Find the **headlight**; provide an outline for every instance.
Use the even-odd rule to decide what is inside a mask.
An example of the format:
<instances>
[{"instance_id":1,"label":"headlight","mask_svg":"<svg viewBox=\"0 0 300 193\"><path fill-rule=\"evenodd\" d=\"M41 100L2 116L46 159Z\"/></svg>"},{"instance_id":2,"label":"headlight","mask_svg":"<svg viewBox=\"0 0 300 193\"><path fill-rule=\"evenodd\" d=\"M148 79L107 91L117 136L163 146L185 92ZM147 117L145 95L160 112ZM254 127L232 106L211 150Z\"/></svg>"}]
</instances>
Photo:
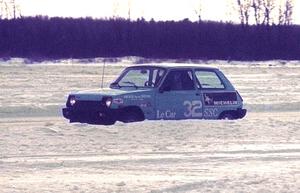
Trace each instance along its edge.
<instances>
[{"instance_id":1,"label":"headlight","mask_svg":"<svg viewBox=\"0 0 300 193\"><path fill-rule=\"evenodd\" d=\"M71 97L70 100L70 105L73 106L75 105L76 101L75 97Z\"/></svg>"},{"instance_id":2,"label":"headlight","mask_svg":"<svg viewBox=\"0 0 300 193\"><path fill-rule=\"evenodd\" d=\"M107 97L105 100L105 103L107 107L110 107L112 103L112 98L111 97Z\"/></svg>"}]
</instances>

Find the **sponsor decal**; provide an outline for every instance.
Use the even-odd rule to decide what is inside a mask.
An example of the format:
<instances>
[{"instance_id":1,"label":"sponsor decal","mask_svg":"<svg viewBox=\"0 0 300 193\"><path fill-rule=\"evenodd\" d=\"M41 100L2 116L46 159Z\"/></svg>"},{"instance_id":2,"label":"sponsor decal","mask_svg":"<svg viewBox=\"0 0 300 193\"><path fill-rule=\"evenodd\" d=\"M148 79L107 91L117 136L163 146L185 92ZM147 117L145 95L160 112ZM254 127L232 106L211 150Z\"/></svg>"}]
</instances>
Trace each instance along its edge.
<instances>
[{"instance_id":1,"label":"sponsor decal","mask_svg":"<svg viewBox=\"0 0 300 193\"><path fill-rule=\"evenodd\" d=\"M176 112L169 110L163 111L165 112L159 112L161 111L157 110L157 118L160 119L175 119L176 115Z\"/></svg>"},{"instance_id":2,"label":"sponsor decal","mask_svg":"<svg viewBox=\"0 0 300 193\"><path fill-rule=\"evenodd\" d=\"M221 93L204 93L204 102L205 106L218 106L233 105L238 105L237 96L235 92L223 92Z\"/></svg>"},{"instance_id":3,"label":"sponsor decal","mask_svg":"<svg viewBox=\"0 0 300 193\"><path fill-rule=\"evenodd\" d=\"M184 101L183 105L186 107L186 111L184 112L184 116L187 118L191 117L194 118L201 118L203 116L202 111L203 106L202 101L198 100L194 100L196 101Z\"/></svg>"},{"instance_id":4,"label":"sponsor decal","mask_svg":"<svg viewBox=\"0 0 300 193\"><path fill-rule=\"evenodd\" d=\"M143 100L147 98L151 98L151 95L128 95L124 96L124 99L135 100Z\"/></svg>"},{"instance_id":5,"label":"sponsor decal","mask_svg":"<svg viewBox=\"0 0 300 193\"><path fill-rule=\"evenodd\" d=\"M218 116L218 109L216 108L206 108L204 111L204 117L209 118L214 118Z\"/></svg>"}]
</instances>

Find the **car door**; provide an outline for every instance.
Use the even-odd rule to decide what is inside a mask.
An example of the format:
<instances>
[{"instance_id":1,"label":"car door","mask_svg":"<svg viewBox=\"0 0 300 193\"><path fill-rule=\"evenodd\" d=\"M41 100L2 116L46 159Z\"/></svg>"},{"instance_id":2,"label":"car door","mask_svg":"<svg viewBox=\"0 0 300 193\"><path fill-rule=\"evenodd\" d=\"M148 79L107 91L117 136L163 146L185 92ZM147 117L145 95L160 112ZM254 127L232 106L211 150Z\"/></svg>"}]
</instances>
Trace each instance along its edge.
<instances>
[{"instance_id":1,"label":"car door","mask_svg":"<svg viewBox=\"0 0 300 193\"><path fill-rule=\"evenodd\" d=\"M174 120L183 119L198 118L198 119L203 117L203 108L200 92L196 89L194 80L193 71L189 69L173 69L169 71L159 89L159 91L156 96L156 118L159 119L176 119Z\"/></svg>"},{"instance_id":2,"label":"car door","mask_svg":"<svg viewBox=\"0 0 300 193\"><path fill-rule=\"evenodd\" d=\"M207 70L197 69L195 71L196 85L201 92L203 99L203 118L206 119L218 119L219 115L225 110L229 110L232 105L236 105L237 104L237 100L236 93L233 91L227 91L226 88L225 84L215 71L211 70Z\"/></svg>"}]
</instances>

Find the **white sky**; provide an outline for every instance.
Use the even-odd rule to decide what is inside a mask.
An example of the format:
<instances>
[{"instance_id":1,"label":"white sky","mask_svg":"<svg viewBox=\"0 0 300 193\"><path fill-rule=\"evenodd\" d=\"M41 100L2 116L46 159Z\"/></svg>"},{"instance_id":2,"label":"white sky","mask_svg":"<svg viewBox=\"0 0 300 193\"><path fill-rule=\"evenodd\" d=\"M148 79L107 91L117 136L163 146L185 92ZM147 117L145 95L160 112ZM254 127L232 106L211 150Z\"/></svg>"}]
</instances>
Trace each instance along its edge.
<instances>
[{"instance_id":1,"label":"white sky","mask_svg":"<svg viewBox=\"0 0 300 193\"><path fill-rule=\"evenodd\" d=\"M133 19L144 17L147 21L153 18L156 20L181 20L185 18L188 18L193 21L198 19L198 17L194 10L199 10L200 4L202 8L201 14L203 20L230 21L238 21L238 17L237 12L232 9L234 4L236 3L236 0L15 0L20 6L22 15L26 16L33 15L41 15L69 17L84 17L89 16L95 18L108 18L114 16L118 16L128 18L128 8L130 3L131 17ZM294 23L300 24L300 0L295 0ZM279 3L282 0L278 0Z\"/></svg>"}]
</instances>

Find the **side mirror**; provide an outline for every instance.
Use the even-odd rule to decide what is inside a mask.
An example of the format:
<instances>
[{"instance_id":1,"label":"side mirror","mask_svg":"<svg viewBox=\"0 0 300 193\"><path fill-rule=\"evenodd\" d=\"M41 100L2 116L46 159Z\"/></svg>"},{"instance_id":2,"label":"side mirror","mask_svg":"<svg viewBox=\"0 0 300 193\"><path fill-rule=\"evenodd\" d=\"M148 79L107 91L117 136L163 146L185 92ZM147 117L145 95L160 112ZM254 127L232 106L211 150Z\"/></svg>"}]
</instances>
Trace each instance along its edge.
<instances>
[{"instance_id":1,"label":"side mirror","mask_svg":"<svg viewBox=\"0 0 300 193\"><path fill-rule=\"evenodd\" d=\"M171 86L167 85L163 85L163 86L159 88L159 91L160 93L167 92L171 91Z\"/></svg>"}]
</instances>

